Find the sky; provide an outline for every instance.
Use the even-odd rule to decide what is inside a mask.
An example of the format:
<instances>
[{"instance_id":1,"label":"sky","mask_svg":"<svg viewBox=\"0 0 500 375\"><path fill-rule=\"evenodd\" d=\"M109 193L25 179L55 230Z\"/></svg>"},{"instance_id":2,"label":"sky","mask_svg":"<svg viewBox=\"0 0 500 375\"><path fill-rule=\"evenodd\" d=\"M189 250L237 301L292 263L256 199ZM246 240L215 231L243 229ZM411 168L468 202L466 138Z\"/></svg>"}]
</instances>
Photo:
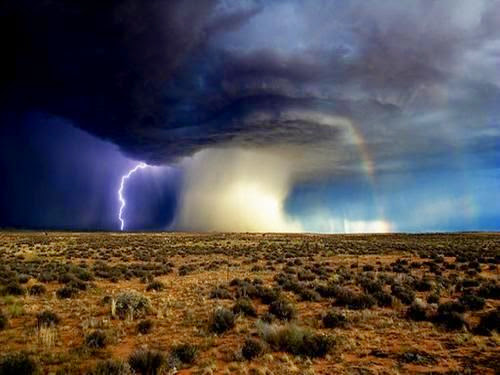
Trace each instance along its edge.
<instances>
[{"instance_id":1,"label":"sky","mask_svg":"<svg viewBox=\"0 0 500 375\"><path fill-rule=\"evenodd\" d=\"M132 0L99 2L60 0L37 2L21 0L0 4L0 34L4 67L0 72L0 227L90 230L120 230L118 191L122 177L141 162L148 164L127 179L123 191L126 203L122 213L126 230L326 232L331 233L500 230L500 15L500 0L389 0L381 1L359 0L156 0L146 1Z\"/></svg>"}]
</instances>

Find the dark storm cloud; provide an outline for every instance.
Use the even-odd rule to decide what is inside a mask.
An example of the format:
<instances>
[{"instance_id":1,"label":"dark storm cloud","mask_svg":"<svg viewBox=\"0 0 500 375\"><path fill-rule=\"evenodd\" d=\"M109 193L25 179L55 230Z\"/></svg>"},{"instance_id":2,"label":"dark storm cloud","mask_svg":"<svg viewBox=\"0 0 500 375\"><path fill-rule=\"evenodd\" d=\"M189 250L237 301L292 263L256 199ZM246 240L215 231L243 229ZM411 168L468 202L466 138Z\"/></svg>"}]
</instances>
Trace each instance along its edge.
<instances>
[{"instance_id":1,"label":"dark storm cloud","mask_svg":"<svg viewBox=\"0 0 500 375\"><path fill-rule=\"evenodd\" d=\"M420 154L432 159L449 152L449 144L476 145L479 132L490 126L482 139L498 139L499 108L484 104L500 94L498 71L500 44L500 3L494 0L474 1L255 1L149 1L99 2L54 0L35 3L21 0L2 4L1 34L9 68L2 72L2 105L12 111L35 109L65 117L81 128L118 144L128 155L152 163L165 163L208 147L229 145L246 147L288 145L301 148L311 144L322 160L325 150L336 150L333 159L342 166L342 155L349 155L337 126L326 126L323 118L342 117L356 122L380 167L402 164Z\"/></svg>"}]
</instances>

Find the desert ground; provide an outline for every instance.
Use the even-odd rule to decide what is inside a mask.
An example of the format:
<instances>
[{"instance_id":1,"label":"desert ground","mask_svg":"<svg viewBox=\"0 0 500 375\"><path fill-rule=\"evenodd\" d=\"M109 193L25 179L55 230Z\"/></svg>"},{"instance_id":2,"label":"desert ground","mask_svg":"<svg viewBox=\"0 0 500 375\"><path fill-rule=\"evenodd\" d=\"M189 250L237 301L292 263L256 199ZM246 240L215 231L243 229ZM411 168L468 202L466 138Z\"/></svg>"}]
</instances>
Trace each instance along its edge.
<instances>
[{"instance_id":1,"label":"desert ground","mask_svg":"<svg viewBox=\"0 0 500 375\"><path fill-rule=\"evenodd\" d=\"M500 233L345 235L284 234L46 232L0 231L0 374L394 374L417 373L448 374L494 374L500 372L499 326L500 322Z\"/></svg>"}]
</instances>

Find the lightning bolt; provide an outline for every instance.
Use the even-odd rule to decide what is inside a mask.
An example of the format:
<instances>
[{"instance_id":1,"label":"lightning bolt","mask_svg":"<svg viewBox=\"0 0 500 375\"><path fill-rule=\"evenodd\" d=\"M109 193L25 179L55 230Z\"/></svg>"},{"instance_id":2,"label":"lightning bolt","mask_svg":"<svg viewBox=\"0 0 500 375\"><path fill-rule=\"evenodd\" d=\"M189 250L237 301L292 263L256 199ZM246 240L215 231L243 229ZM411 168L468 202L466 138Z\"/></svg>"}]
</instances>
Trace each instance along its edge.
<instances>
[{"instance_id":1,"label":"lightning bolt","mask_svg":"<svg viewBox=\"0 0 500 375\"><path fill-rule=\"evenodd\" d=\"M122 231L124 230L125 222L122 216L125 206L126 206L126 202L123 195L123 191L125 186L126 181L136 172L140 169L144 169L150 166L142 162L141 163L137 165L132 169L125 175L121 177L121 181L119 190L118 191L118 199L121 205L120 206L118 218L121 224L120 226L120 230Z\"/></svg>"}]
</instances>

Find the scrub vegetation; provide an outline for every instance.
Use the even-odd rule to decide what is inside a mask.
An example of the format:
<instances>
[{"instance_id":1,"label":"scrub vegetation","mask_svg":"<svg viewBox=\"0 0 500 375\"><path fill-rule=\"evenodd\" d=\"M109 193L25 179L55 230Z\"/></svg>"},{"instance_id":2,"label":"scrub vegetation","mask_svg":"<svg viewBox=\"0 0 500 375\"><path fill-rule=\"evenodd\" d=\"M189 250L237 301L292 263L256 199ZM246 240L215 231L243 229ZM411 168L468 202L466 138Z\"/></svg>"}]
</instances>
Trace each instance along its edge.
<instances>
[{"instance_id":1,"label":"scrub vegetation","mask_svg":"<svg viewBox=\"0 0 500 375\"><path fill-rule=\"evenodd\" d=\"M406 373L493 374L500 372L500 235L488 233L409 235L356 235L121 233L21 232L0 232L0 373L107 374L398 374Z\"/></svg>"}]
</instances>

